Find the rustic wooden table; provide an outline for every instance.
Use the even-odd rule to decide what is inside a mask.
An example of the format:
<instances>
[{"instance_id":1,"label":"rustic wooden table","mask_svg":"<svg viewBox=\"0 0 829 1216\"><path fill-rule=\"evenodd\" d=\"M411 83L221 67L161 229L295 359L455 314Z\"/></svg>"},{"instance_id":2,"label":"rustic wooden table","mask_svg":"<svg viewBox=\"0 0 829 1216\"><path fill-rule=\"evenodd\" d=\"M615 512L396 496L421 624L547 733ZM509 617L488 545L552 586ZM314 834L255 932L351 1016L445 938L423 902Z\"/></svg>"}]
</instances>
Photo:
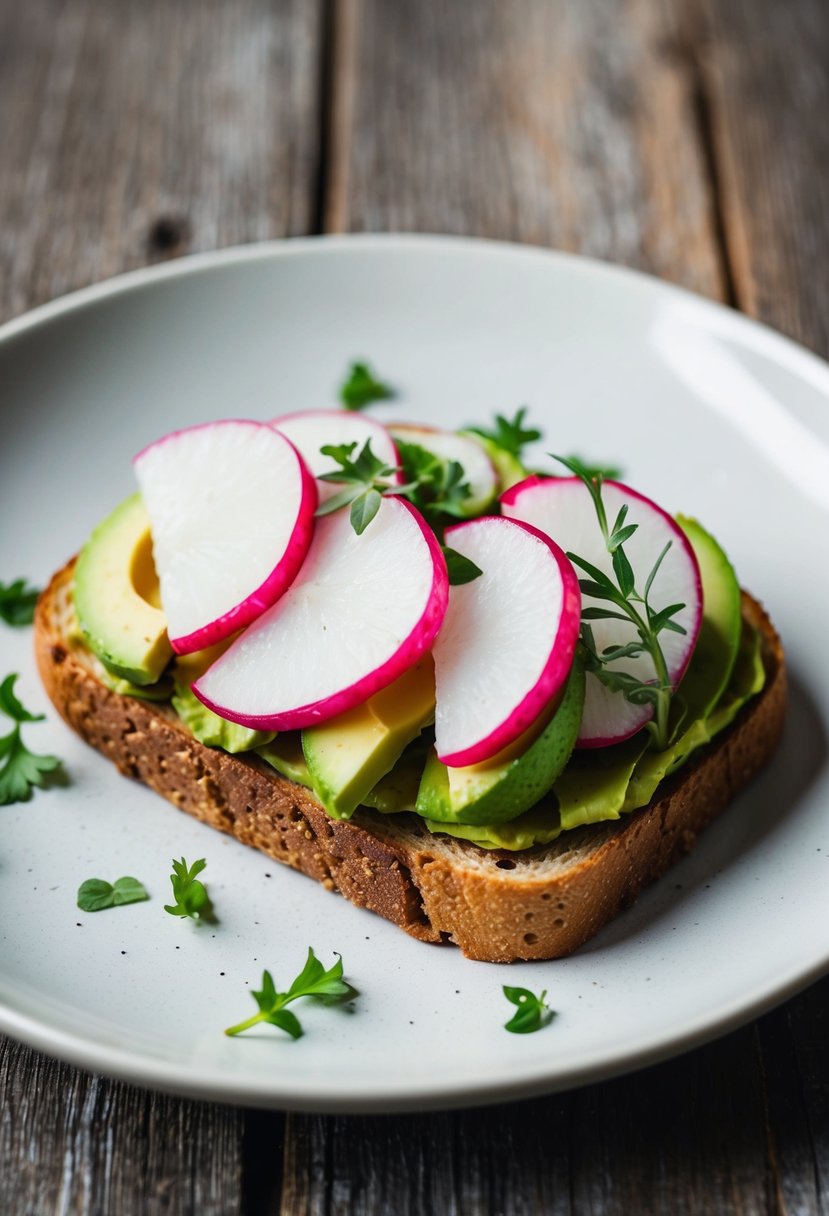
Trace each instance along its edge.
<instances>
[{"instance_id":1,"label":"rustic wooden table","mask_svg":"<svg viewBox=\"0 0 829 1216\"><path fill-rule=\"evenodd\" d=\"M0 319L123 270L196 250L316 232L414 230L503 238L578 251L648 271L745 310L829 357L829 9L825 0L199 0L0 0ZM533 1102L454 1114L344 1118L245 1111L155 1095L74 1070L9 1041L0 1041L0 1213L19 1214L445 1213L829 1213L829 979L718 1043L634 1076Z\"/></svg>"}]
</instances>

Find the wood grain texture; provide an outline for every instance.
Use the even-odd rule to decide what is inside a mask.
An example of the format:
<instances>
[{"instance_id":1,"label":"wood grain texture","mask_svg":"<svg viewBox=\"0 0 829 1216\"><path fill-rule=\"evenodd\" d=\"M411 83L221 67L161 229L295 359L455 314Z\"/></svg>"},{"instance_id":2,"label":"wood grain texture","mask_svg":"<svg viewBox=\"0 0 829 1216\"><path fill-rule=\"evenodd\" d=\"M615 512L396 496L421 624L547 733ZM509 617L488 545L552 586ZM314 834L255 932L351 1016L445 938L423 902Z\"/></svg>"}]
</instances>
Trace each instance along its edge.
<instances>
[{"instance_id":1,"label":"wood grain texture","mask_svg":"<svg viewBox=\"0 0 829 1216\"><path fill-rule=\"evenodd\" d=\"M829 58L829 16L825 0L803 0L782 4L752 0L706 0L705 37L698 51L710 119L713 151L718 171L724 231L738 306L827 356L829 352L829 313L826 288L829 257Z\"/></svg>"},{"instance_id":2,"label":"wood grain texture","mask_svg":"<svg viewBox=\"0 0 829 1216\"><path fill-rule=\"evenodd\" d=\"M4 134L0 144L0 320L75 288L175 254L313 231L315 223L319 141L319 66L322 0L199 0L198 5L185 0L26 0L26 5L0 3L0 98Z\"/></svg>"},{"instance_id":3,"label":"wood grain texture","mask_svg":"<svg viewBox=\"0 0 829 1216\"><path fill-rule=\"evenodd\" d=\"M0 2L0 113L0 321L76 287L180 253L315 230L320 126L321 0L116 0L27 0L24 5ZM242 1208L253 1212L280 1172L271 1143L282 1122L270 1123L270 1149L256 1141L262 1118L246 1131L242 1112L151 1094L74 1071L9 1041L0 1039L0 1213L4 1216L192 1214L231 1216Z\"/></svg>"},{"instance_id":4,"label":"wood grain texture","mask_svg":"<svg viewBox=\"0 0 829 1216\"><path fill-rule=\"evenodd\" d=\"M200 1216L232 1216L240 1210L243 1112L149 1093L83 1073L0 1039L0 1163L0 1211L7 1216L45 1216L55 1213L89 1216L164 1216L174 1213L196 1213Z\"/></svg>"},{"instance_id":5,"label":"wood grain texture","mask_svg":"<svg viewBox=\"0 0 829 1216\"><path fill-rule=\"evenodd\" d=\"M716 236L715 204L698 123L694 77L676 48L686 36L683 4L633 0L550 3L545 0L427 0L392 5L381 0L345 0L336 7L341 42L340 77L331 93L336 110L324 215L329 230L423 230L502 238L573 250L648 270L716 297L725 292Z\"/></svg>"}]
</instances>

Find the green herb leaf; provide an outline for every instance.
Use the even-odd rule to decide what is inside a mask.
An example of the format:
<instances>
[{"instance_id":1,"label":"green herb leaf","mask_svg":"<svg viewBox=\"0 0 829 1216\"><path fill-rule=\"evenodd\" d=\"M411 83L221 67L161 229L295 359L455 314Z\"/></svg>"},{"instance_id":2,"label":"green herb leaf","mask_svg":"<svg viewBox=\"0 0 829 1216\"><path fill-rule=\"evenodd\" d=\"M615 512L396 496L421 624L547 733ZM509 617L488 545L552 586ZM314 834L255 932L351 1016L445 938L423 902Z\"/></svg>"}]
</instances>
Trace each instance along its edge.
<instances>
[{"instance_id":1,"label":"green herb leaf","mask_svg":"<svg viewBox=\"0 0 829 1216\"><path fill-rule=\"evenodd\" d=\"M376 377L367 363L358 361L351 364L346 378L341 386L339 395L344 408L350 411L359 411L376 401L392 399L396 395L393 388Z\"/></svg>"},{"instance_id":2,"label":"green herb leaf","mask_svg":"<svg viewBox=\"0 0 829 1216\"><path fill-rule=\"evenodd\" d=\"M396 444L401 462L405 482L395 490L409 499L426 517L435 529L441 531L447 516L457 518L466 516L466 501L472 494L462 466L458 461L446 461L420 445L397 439Z\"/></svg>"},{"instance_id":3,"label":"green herb leaf","mask_svg":"<svg viewBox=\"0 0 829 1216\"><path fill-rule=\"evenodd\" d=\"M43 787L47 774L55 771L60 765L59 759L53 756L33 753L24 744L20 732L21 724L42 721L44 716L30 713L21 703L14 692L14 685L18 677L15 673L6 677L0 685L0 712L14 721L14 729L0 739L0 806L28 800L34 787Z\"/></svg>"},{"instance_id":4,"label":"green herb leaf","mask_svg":"<svg viewBox=\"0 0 829 1216\"><path fill-rule=\"evenodd\" d=\"M592 480L619 480L623 474L623 470L619 466L607 465L600 465L584 460L578 456L574 455L567 458L556 457L578 476Z\"/></svg>"},{"instance_id":5,"label":"green herb leaf","mask_svg":"<svg viewBox=\"0 0 829 1216\"><path fill-rule=\"evenodd\" d=\"M170 877L175 905L164 905L164 910L172 915L191 918L198 922L215 920L212 905L206 887L197 877L206 867L206 859L199 859L189 867L183 856L180 861L172 860L173 872Z\"/></svg>"},{"instance_id":6,"label":"green herb leaf","mask_svg":"<svg viewBox=\"0 0 829 1216\"><path fill-rule=\"evenodd\" d=\"M463 585L475 580L482 575L483 571L471 560L450 547L443 546L443 553L446 561L449 580L450 585Z\"/></svg>"},{"instance_id":7,"label":"green herb leaf","mask_svg":"<svg viewBox=\"0 0 829 1216\"><path fill-rule=\"evenodd\" d=\"M0 685L0 711L17 723L35 722L44 720L45 716L41 714L33 714L25 709L14 693L14 686L19 676L15 674L9 674Z\"/></svg>"},{"instance_id":8,"label":"green herb leaf","mask_svg":"<svg viewBox=\"0 0 829 1216\"><path fill-rule=\"evenodd\" d=\"M94 912L114 906L124 905L148 900L149 896L143 885L135 877L125 876L116 880L114 884L95 878L84 881L79 888L77 896L77 907L86 912Z\"/></svg>"},{"instance_id":9,"label":"green herb leaf","mask_svg":"<svg viewBox=\"0 0 829 1216\"><path fill-rule=\"evenodd\" d=\"M531 1033L548 1024L554 1015L545 1002L546 990L537 996L525 988L504 986L503 991L506 998L517 1007L517 1011L505 1025L505 1029L513 1033Z\"/></svg>"},{"instance_id":10,"label":"green herb leaf","mask_svg":"<svg viewBox=\"0 0 829 1216\"><path fill-rule=\"evenodd\" d=\"M259 1013L225 1031L227 1036L234 1036L264 1021L283 1030L296 1040L304 1033L298 1019L284 1007L299 998L314 997L326 1003L332 1003L355 995L355 991L343 978L343 967L341 956L327 971L310 947L305 964L286 992L278 993L271 974L267 969L263 974L261 990L251 992L259 1008Z\"/></svg>"},{"instance_id":11,"label":"green herb leaf","mask_svg":"<svg viewBox=\"0 0 829 1216\"><path fill-rule=\"evenodd\" d=\"M350 512L350 521L357 535L361 535L378 513L382 500L382 494L377 489L370 489L353 501Z\"/></svg>"},{"instance_id":12,"label":"green herb leaf","mask_svg":"<svg viewBox=\"0 0 829 1216\"><path fill-rule=\"evenodd\" d=\"M490 428L471 426L465 429L493 442L501 449L520 460L525 446L542 438L542 432L534 427L525 427L524 423L527 413L527 406L520 407L512 419L507 418L499 414L495 416L494 426Z\"/></svg>"},{"instance_id":13,"label":"green herb leaf","mask_svg":"<svg viewBox=\"0 0 829 1216\"><path fill-rule=\"evenodd\" d=\"M653 706L653 719L645 725L658 749L667 747L670 730L670 705L674 689L670 681L666 660L659 641L659 634L664 631L685 633L684 628L672 619L685 605L675 603L654 612L648 600L656 577L672 542L668 542L658 556L646 579L643 593L637 592L635 573L623 547L638 526L627 524L627 503L620 510L610 530L601 494L604 470L591 469L575 457L555 457L582 480L591 496L600 528L616 579L615 584L603 571L571 552L566 555L576 567L591 577L578 580L583 595L589 598L613 602L619 613L591 605L583 606L581 639L587 655L587 669L608 688L621 693L633 704ZM599 656L588 621L603 619L627 619L635 628L642 642L606 648ZM639 656L646 653L650 656L657 679L642 681L630 673L612 670L608 665L620 659ZM644 606L644 615L638 606Z\"/></svg>"},{"instance_id":14,"label":"green herb leaf","mask_svg":"<svg viewBox=\"0 0 829 1216\"><path fill-rule=\"evenodd\" d=\"M26 626L32 623L37 600L40 593L39 589L26 585L26 579L18 579L9 584L0 583L0 619L12 626Z\"/></svg>"}]
</instances>

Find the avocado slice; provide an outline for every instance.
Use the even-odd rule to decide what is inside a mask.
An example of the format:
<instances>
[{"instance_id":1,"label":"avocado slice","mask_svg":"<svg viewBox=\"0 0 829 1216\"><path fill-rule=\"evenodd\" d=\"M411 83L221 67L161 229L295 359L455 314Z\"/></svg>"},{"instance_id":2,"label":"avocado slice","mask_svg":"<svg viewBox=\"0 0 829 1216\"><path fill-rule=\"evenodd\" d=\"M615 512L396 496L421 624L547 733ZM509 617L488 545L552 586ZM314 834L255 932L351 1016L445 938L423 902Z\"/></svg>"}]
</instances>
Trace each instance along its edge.
<instances>
[{"instance_id":1,"label":"avocado slice","mask_svg":"<svg viewBox=\"0 0 829 1216\"><path fill-rule=\"evenodd\" d=\"M376 694L366 702L316 727L302 731L302 747L315 793L332 817L347 819L395 764L407 745L434 719L435 699L434 667L431 656L425 656L387 688Z\"/></svg>"},{"instance_id":2,"label":"avocado slice","mask_svg":"<svg viewBox=\"0 0 829 1216\"><path fill-rule=\"evenodd\" d=\"M429 821L480 824L502 823L515 818L530 808L550 790L569 759L577 737L583 708L585 675L581 662L576 659L565 687L564 695L551 720L531 744L516 755L514 747L509 750L507 759L494 758L485 764L450 769L440 761L434 751L429 756L418 793L416 811Z\"/></svg>"},{"instance_id":3,"label":"avocado slice","mask_svg":"<svg viewBox=\"0 0 829 1216\"><path fill-rule=\"evenodd\" d=\"M736 574L723 549L712 535L695 519L679 515L675 518L691 544L700 567L703 595L703 619L691 663L677 691L680 702L686 709L686 720L705 718L719 701L730 680L741 642L741 593Z\"/></svg>"},{"instance_id":4,"label":"avocado slice","mask_svg":"<svg viewBox=\"0 0 829 1216\"><path fill-rule=\"evenodd\" d=\"M258 755L281 774L298 785L311 789L312 785L311 777L302 750L301 733L297 731L287 731L279 734L269 743L256 749Z\"/></svg>"},{"instance_id":5,"label":"avocado slice","mask_svg":"<svg viewBox=\"0 0 829 1216\"><path fill-rule=\"evenodd\" d=\"M158 582L153 559L150 523L140 495L135 494L119 505L93 532L78 558L75 570L74 600L76 612L85 641L109 672L135 685L144 686L156 683L172 657L165 616L161 609Z\"/></svg>"}]
</instances>

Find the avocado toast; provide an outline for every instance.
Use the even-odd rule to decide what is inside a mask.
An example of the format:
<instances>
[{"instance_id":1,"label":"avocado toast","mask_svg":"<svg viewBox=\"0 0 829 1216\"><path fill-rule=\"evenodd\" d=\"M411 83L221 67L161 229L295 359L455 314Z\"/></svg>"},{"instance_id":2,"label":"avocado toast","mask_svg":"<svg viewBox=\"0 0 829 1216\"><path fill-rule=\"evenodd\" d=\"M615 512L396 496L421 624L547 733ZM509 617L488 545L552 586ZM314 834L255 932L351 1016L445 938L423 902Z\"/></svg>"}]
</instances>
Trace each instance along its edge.
<instances>
[{"instance_id":1,"label":"avocado toast","mask_svg":"<svg viewBox=\"0 0 829 1216\"><path fill-rule=\"evenodd\" d=\"M412 643L385 656L379 685L372 664L356 696L352 675L325 693L336 712L326 713L291 681L280 706L262 703L283 670L277 658L265 691L243 689L241 704L226 713L215 697L237 698L240 645L304 593L303 610L313 601L307 571L323 560L306 546L291 588L256 616L250 629L212 637L213 620L189 622L178 632L213 644L173 654L152 561L153 541L141 499L129 500L98 529L80 557L57 574L39 603L36 621L37 659L48 694L72 728L120 767L196 817L290 865L426 941L452 940L470 957L492 961L556 957L574 950L693 845L697 833L730 802L770 756L779 736L785 707L785 669L779 640L759 604L743 593L717 543L698 524L652 518L673 537L689 601L698 582L698 606L671 605L678 648L659 702L653 677L637 681L638 697L595 698L592 718L585 711L585 684L595 692L607 647L597 649L591 627L578 633L579 605L567 608L576 576L541 528L494 514L497 488L506 514L528 492L533 502L570 491L569 480L527 479L511 492L493 476L492 492L477 483L475 509L463 523L412 531L407 510L394 516L383 498L373 544L382 544L382 529L408 529L434 578L428 600L412 609ZM561 577L560 613L540 670L506 694L497 655L546 626L528 615L516 642L500 617L480 623L482 606L511 596L521 570L519 544L527 546L526 580ZM463 698L452 700L457 669L474 682L476 649L483 651L482 674L499 690L491 706L479 690L468 715ZM451 568L457 553L486 570L448 588L430 534L438 535ZM509 578L486 582L505 537L510 553ZM626 682L632 682L643 647L623 638ZM643 501L642 529L647 532L650 502L609 481L604 492ZM612 535L633 536L625 511ZM223 685L210 674L230 667ZM399 482L387 491L399 503ZM617 729L621 701L627 720Z\"/></svg>"}]
</instances>

